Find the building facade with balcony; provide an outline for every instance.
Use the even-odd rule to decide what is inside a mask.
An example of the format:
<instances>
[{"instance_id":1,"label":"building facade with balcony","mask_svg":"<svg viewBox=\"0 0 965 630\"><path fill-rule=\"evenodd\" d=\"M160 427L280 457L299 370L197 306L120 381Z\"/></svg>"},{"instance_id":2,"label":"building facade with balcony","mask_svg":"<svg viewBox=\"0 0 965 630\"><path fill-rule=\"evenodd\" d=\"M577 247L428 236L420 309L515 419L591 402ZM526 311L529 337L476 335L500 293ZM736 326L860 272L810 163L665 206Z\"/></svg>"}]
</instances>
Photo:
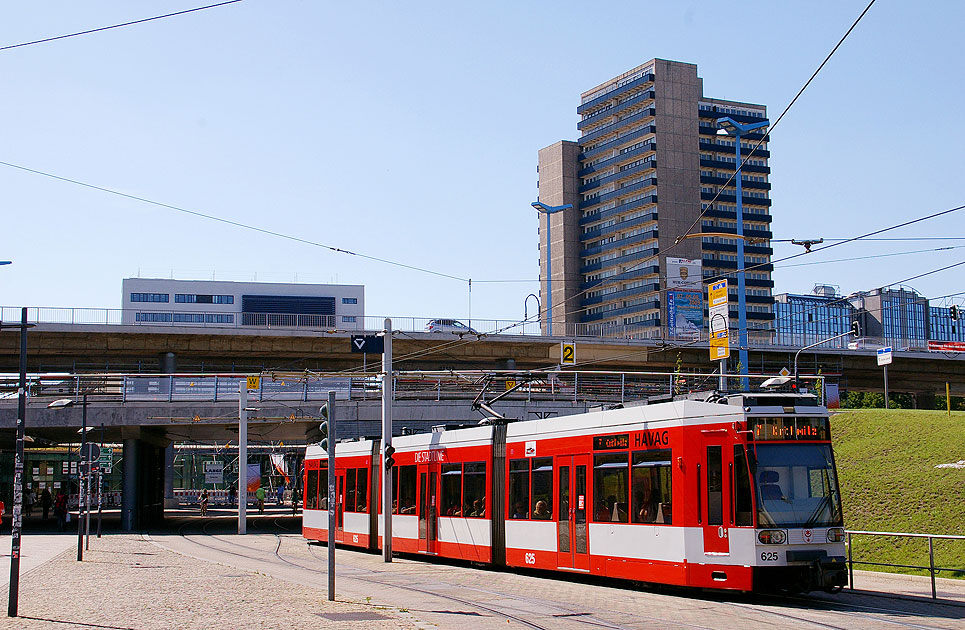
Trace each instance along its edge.
<instances>
[{"instance_id":1,"label":"building facade with balcony","mask_svg":"<svg viewBox=\"0 0 965 630\"><path fill-rule=\"evenodd\" d=\"M364 323L364 285L345 285L207 281L141 278L127 278L122 281L122 323L131 325L148 324L198 326L234 326L310 328L348 330L361 330Z\"/></svg>"},{"instance_id":2,"label":"building facade with balcony","mask_svg":"<svg viewBox=\"0 0 965 630\"><path fill-rule=\"evenodd\" d=\"M540 290L543 309L552 308L553 330L547 334L576 334L581 331L650 337L665 337L668 318L666 300L667 256L703 261L704 282L725 277L731 280L732 325L736 326L737 222L734 177L737 164L734 137L717 136L717 118L728 116L741 123L766 121L766 106L705 97L696 65L656 58L584 92L578 109L580 140L561 141L538 151L539 201L551 206L571 204L572 208L540 216ZM742 136L742 157L749 156L742 170L744 234L754 241L745 241L746 292L749 328L769 332L774 316L771 273L769 156L765 129ZM676 238L689 232L717 234L686 239L674 246ZM552 295L548 295L547 277L552 272Z\"/></svg>"}]
</instances>

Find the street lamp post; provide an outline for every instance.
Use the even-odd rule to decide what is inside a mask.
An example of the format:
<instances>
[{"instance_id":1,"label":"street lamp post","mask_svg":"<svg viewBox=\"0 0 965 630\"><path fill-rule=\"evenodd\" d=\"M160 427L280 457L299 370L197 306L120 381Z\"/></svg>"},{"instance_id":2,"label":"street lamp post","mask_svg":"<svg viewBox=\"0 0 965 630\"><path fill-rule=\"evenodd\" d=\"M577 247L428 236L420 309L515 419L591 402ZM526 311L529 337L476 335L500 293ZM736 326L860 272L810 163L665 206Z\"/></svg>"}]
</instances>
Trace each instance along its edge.
<instances>
[{"instance_id":1,"label":"street lamp post","mask_svg":"<svg viewBox=\"0 0 965 630\"><path fill-rule=\"evenodd\" d=\"M87 428L87 392L82 394L82 415L81 442L79 454L78 471L78 534L77 561L83 561L84 541L84 518L85 498L84 475L84 463ZM47 407L53 409L71 407L75 402L71 399L59 399L50 403Z\"/></svg>"},{"instance_id":2,"label":"street lamp post","mask_svg":"<svg viewBox=\"0 0 965 630\"><path fill-rule=\"evenodd\" d=\"M551 215L560 211L572 208L572 204L565 204L558 206L550 206L538 201L531 204L539 213L547 214L547 229L546 233L547 237L546 257L547 263L547 295L545 302L547 305L546 313L547 329L549 335L553 335L552 322L552 310L553 306L552 285L551 254Z\"/></svg>"},{"instance_id":3,"label":"street lamp post","mask_svg":"<svg viewBox=\"0 0 965 630\"><path fill-rule=\"evenodd\" d=\"M736 208L737 252L738 308L739 350L740 374L745 377L748 373L748 349L746 303L745 290L745 259L743 229L742 185L741 142L742 135L769 125L767 120L746 125L742 125L729 117L717 118L717 124L722 128L718 130L717 135L729 135L735 137L736 153L736 171L735 175L736 193ZM741 388L747 390L747 378L741 380Z\"/></svg>"}]
</instances>

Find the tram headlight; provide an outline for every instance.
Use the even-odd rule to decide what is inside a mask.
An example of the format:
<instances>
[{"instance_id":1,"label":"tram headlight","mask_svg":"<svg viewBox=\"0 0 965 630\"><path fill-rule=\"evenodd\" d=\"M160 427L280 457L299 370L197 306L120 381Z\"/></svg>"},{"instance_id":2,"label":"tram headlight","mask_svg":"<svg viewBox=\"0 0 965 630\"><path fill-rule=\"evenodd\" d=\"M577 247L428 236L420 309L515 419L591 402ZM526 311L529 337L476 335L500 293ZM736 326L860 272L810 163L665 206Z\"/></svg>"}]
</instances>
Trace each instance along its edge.
<instances>
[{"instance_id":1,"label":"tram headlight","mask_svg":"<svg viewBox=\"0 0 965 630\"><path fill-rule=\"evenodd\" d=\"M785 544L787 537L785 530L773 529L769 529L767 530L763 530L758 533L758 539L763 544Z\"/></svg>"},{"instance_id":2,"label":"tram headlight","mask_svg":"<svg viewBox=\"0 0 965 630\"><path fill-rule=\"evenodd\" d=\"M832 543L839 543L845 541L845 532L843 528L829 528L827 532L827 542Z\"/></svg>"}]
</instances>

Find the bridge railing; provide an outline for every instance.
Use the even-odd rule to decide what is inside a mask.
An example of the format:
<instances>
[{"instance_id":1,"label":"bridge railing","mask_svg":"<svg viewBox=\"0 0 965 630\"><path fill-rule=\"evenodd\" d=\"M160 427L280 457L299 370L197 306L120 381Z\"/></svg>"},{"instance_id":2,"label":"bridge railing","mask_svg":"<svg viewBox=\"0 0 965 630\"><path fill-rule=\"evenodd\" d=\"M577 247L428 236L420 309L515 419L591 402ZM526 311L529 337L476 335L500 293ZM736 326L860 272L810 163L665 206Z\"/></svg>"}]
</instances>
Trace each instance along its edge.
<instances>
[{"instance_id":1,"label":"bridge railing","mask_svg":"<svg viewBox=\"0 0 965 630\"><path fill-rule=\"evenodd\" d=\"M944 540L965 541L965 536L957 535L946 535L899 532L887 532L852 530L847 530L848 565L849 569L849 587L854 590L854 580L853 569L855 564L879 567L901 568L928 571L930 576L931 586L931 595L933 599L937 599L936 575L941 571L960 573L965 573L965 567L944 567L936 565L934 544L934 540ZM904 538L927 539L928 565L913 565L879 562L867 560L854 560L852 536L878 536L896 538Z\"/></svg>"},{"instance_id":2,"label":"bridge railing","mask_svg":"<svg viewBox=\"0 0 965 630\"><path fill-rule=\"evenodd\" d=\"M721 375L686 372L665 372L627 373L607 371L490 371L422 372L396 372L393 395L394 400L471 400L485 390L483 401L509 391L504 397L509 400L608 404L718 389ZM238 399L239 385L249 377L244 374L29 374L27 390L30 397L79 398L86 394L89 401L142 402L224 402ZM338 400L375 400L381 397L381 378L375 374L335 373L331 374L267 373L260 376L257 388L248 392L249 401L323 401L333 389ZM0 375L0 399L14 399L18 386L17 375ZM737 391L741 386L740 377L727 375L725 379L726 390ZM756 390L762 381L774 375L752 375L747 376L752 390ZM823 377L802 377L802 388L824 381Z\"/></svg>"},{"instance_id":3,"label":"bridge railing","mask_svg":"<svg viewBox=\"0 0 965 630\"><path fill-rule=\"evenodd\" d=\"M86 325L122 325L152 327L182 327L211 329L284 330L336 332L380 331L386 318L373 316L356 317L352 322L332 315L261 313L235 313L220 311L152 311L147 304L143 309L122 309L51 307L28 307L28 322L38 324ZM633 324L609 326L597 323L558 323L553 324L553 336L573 338L644 340L668 343L679 346L707 344L708 332L704 330L680 334L666 327ZM485 335L504 335L543 336L540 321L524 321L509 319L458 319L470 329L467 333L436 332L441 340L459 337L470 340ZM928 349L928 341L923 339L865 337L855 341L847 338L831 341L815 350L848 348L869 351L890 345L895 351ZM753 347L770 348L786 348L791 351L821 340L816 335L749 330L749 342ZM394 331L401 333L424 333L433 317L392 317ZM19 322L21 308L0 306L0 319L5 322ZM736 327L731 334L732 339L737 340Z\"/></svg>"}]
</instances>

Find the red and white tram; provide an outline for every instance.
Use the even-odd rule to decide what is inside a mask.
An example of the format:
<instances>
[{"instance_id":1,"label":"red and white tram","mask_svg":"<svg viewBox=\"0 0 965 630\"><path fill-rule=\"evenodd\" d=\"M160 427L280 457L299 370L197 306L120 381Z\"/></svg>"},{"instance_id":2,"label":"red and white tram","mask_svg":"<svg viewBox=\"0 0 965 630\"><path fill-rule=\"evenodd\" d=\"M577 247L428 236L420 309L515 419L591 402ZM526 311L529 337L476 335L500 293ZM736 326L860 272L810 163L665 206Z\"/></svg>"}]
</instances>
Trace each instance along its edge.
<instances>
[{"instance_id":1,"label":"red and white tram","mask_svg":"<svg viewBox=\"0 0 965 630\"><path fill-rule=\"evenodd\" d=\"M811 395L744 393L637 406L539 420L435 431L425 434L394 437L393 549L398 552L441 556L491 564L585 573L638 581L720 589L834 590L846 584L843 520L830 437L828 412ZM336 444L336 542L376 550L381 546L378 483L382 471L379 440L360 440ZM328 458L319 446L308 446L305 461L303 534L307 539L327 541Z\"/></svg>"}]
</instances>

